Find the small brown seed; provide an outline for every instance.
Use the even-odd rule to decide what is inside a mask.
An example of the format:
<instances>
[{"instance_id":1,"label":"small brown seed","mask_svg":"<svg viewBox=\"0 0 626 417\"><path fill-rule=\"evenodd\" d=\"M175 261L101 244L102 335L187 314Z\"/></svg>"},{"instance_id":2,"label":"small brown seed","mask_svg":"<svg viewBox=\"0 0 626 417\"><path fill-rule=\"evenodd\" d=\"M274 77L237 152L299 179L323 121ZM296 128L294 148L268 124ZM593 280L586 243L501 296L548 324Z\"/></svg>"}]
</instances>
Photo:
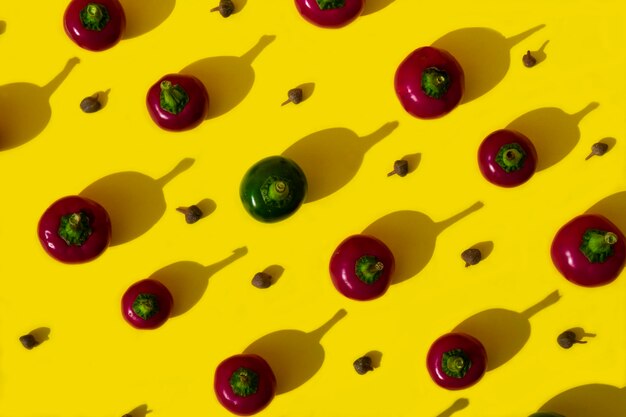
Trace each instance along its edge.
<instances>
[{"instance_id":1,"label":"small brown seed","mask_svg":"<svg viewBox=\"0 0 626 417\"><path fill-rule=\"evenodd\" d=\"M38 345L39 345L39 343L32 334L28 334L20 337L19 339L22 344L25 348L30 350Z\"/></svg>"},{"instance_id":2,"label":"small brown seed","mask_svg":"<svg viewBox=\"0 0 626 417\"><path fill-rule=\"evenodd\" d=\"M528 52L523 56L522 60L524 65L529 68L535 66L537 62L536 58L532 55L530 51L526 51Z\"/></svg>"},{"instance_id":3,"label":"small brown seed","mask_svg":"<svg viewBox=\"0 0 626 417\"><path fill-rule=\"evenodd\" d=\"M303 90L300 88L293 88L288 91L288 100L287 100L281 104L283 106L291 102L295 104L299 104L303 99Z\"/></svg>"},{"instance_id":4,"label":"small brown seed","mask_svg":"<svg viewBox=\"0 0 626 417\"><path fill-rule=\"evenodd\" d=\"M225 18L230 16L234 11L235 7L232 1L230 0L220 0L219 5L219 6L214 8L209 11L213 12L217 11L219 12L221 16Z\"/></svg>"},{"instance_id":5,"label":"small brown seed","mask_svg":"<svg viewBox=\"0 0 626 417\"><path fill-rule=\"evenodd\" d=\"M604 155L608 150L609 146L607 144L600 142L598 142L593 144L591 148L591 153L584 159L587 160L590 158L595 155L600 156Z\"/></svg>"},{"instance_id":6,"label":"small brown seed","mask_svg":"<svg viewBox=\"0 0 626 417\"><path fill-rule=\"evenodd\" d=\"M203 213L199 207L195 205L192 205L188 207L179 207L175 210L184 214L185 215L185 219L188 224L192 224L196 222L202 218Z\"/></svg>"},{"instance_id":7,"label":"small brown seed","mask_svg":"<svg viewBox=\"0 0 626 417\"><path fill-rule=\"evenodd\" d=\"M365 374L370 371L373 371L374 369L372 365L372 361L370 357L368 356L363 356L354 361L353 364L354 368L357 373L361 375Z\"/></svg>"},{"instance_id":8,"label":"small brown seed","mask_svg":"<svg viewBox=\"0 0 626 417\"><path fill-rule=\"evenodd\" d=\"M257 288L264 289L270 287L272 283L272 276L267 273L263 272L259 272L254 275L254 276L252 280L252 285L256 287Z\"/></svg>"},{"instance_id":9,"label":"small brown seed","mask_svg":"<svg viewBox=\"0 0 626 417\"><path fill-rule=\"evenodd\" d=\"M81 110L86 113L92 113L96 112L101 109L102 105L98 99L98 94L94 94L96 95L86 97L81 101L80 106Z\"/></svg>"},{"instance_id":10,"label":"small brown seed","mask_svg":"<svg viewBox=\"0 0 626 417\"><path fill-rule=\"evenodd\" d=\"M465 267L478 264L482 259L482 254L480 250L475 248L471 248L462 252L461 256L463 260L466 264L465 263Z\"/></svg>"},{"instance_id":11,"label":"small brown seed","mask_svg":"<svg viewBox=\"0 0 626 417\"><path fill-rule=\"evenodd\" d=\"M408 161L404 160L396 160L394 163L394 167L393 171L389 172L386 176L391 176L395 174L401 177L407 176L409 167L408 166Z\"/></svg>"},{"instance_id":12,"label":"small brown seed","mask_svg":"<svg viewBox=\"0 0 626 417\"><path fill-rule=\"evenodd\" d=\"M562 348L567 349L572 348L573 344L578 343L583 344L588 342L584 341L578 341L576 335L573 331L569 330L560 334L557 338L557 342Z\"/></svg>"}]
</instances>

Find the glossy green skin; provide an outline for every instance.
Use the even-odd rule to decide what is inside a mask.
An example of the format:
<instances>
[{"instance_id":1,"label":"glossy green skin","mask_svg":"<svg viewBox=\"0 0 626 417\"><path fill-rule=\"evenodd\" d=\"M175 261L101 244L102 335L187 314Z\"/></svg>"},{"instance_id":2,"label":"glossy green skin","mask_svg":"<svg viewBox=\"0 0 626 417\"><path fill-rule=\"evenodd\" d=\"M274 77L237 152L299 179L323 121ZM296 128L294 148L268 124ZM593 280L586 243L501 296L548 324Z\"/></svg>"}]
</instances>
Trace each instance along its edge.
<instances>
[{"instance_id":1,"label":"glossy green skin","mask_svg":"<svg viewBox=\"0 0 626 417\"><path fill-rule=\"evenodd\" d=\"M551 412L536 412L538 413L534 413L528 417L565 417L560 414L555 413Z\"/></svg>"},{"instance_id":2,"label":"glossy green skin","mask_svg":"<svg viewBox=\"0 0 626 417\"><path fill-rule=\"evenodd\" d=\"M240 197L244 207L249 214L258 221L270 223L279 221L291 216L302 204L307 194L307 181L304 173L294 161L280 156L270 156L258 162L250 168L241 181L240 190ZM286 183L289 189L289 196L279 204L274 204L263 199L262 186L272 177L279 178Z\"/></svg>"}]
</instances>

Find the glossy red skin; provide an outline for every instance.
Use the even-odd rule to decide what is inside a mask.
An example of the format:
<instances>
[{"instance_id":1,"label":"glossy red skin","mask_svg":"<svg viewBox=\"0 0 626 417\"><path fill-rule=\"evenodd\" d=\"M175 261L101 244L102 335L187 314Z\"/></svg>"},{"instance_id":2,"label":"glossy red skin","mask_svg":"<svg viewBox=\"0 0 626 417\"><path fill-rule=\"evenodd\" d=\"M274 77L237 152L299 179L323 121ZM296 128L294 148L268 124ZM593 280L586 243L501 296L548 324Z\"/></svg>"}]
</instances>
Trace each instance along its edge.
<instances>
[{"instance_id":1,"label":"glossy red skin","mask_svg":"<svg viewBox=\"0 0 626 417\"><path fill-rule=\"evenodd\" d=\"M191 75L175 74L168 74L151 86L147 94L146 103L150 116L155 123L162 128L169 131L181 131L191 129L199 125L207 117L209 108L209 97L206 88L199 79ZM160 85L163 80L169 81L174 85L179 84L189 96L189 100L183 110L177 114L170 113L162 109L160 103L160 94L161 90Z\"/></svg>"},{"instance_id":2,"label":"glossy red skin","mask_svg":"<svg viewBox=\"0 0 626 417\"><path fill-rule=\"evenodd\" d=\"M390 280L395 268L395 259L389 248L379 239L366 235L352 235L340 243L330 258L329 270L332 282L336 289L342 294L350 299L362 301L371 300L382 296L387 290L390 284ZM359 279L355 272L355 265L357 260L366 255L375 256L383 263L384 267L378 280L371 284L367 284Z\"/></svg>"},{"instance_id":3,"label":"glossy red skin","mask_svg":"<svg viewBox=\"0 0 626 417\"><path fill-rule=\"evenodd\" d=\"M235 414L245 416L254 414L264 409L271 402L275 395L276 385L276 378L269 364L260 356L253 354L239 354L230 357L221 362L216 368L214 376L214 390L218 400L226 409ZM241 367L250 369L258 374L259 380L259 384L256 393L245 397L239 396L234 393L230 385L230 379L233 373Z\"/></svg>"},{"instance_id":4,"label":"glossy red skin","mask_svg":"<svg viewBox=\"0 0 626 417\"><path fill-rule=\"evenodd\" d=\"M595 287L607 284L615 280L623 269L626 257L626 248L624 234L611 222L603 216L595 214L586 214L576 217L560 228L553 240L551 247L551 256L553 263L557 269L566 279L575 284L586 287ZM613 246L613 255L602 263L591 263L579 249L585 231L590 228L613 232L617 237L617 241Z\"/></svg>"},{"instance_id":5,"label":"glossy red skin","mask_svg":"<svg viewBox=\"0 0 626 417\"><path fill-rule=\"evenodd\" d=\"M426 363L428 371L431 377L436 384L448 390L457 390L467 388L477 383L485 373L487 364L487 356L484 347L480 341L468 334L455 332L446 334L438 338L431 346L427 354L427 358ZM462 349L468 356L472 364L464 377L460 378L451 377L444 373L441 367L442 357L444 353L454 349Z\"/></svg>"},{"instance_id":6,"label":"glossy red skin","mask_svg":"<svg viewBox=\"0 0 626 417\"><path fill-rule=\"evenodd\" d=\"M529 180L536 171L537 159L536 149L530 140L524 135L519 132L508 129L501 129L492 133L485 138L479 147L478 152L478 163L480 171L484 178L493 184L503 187L514 187L522 184ZM523 166L519 170L508 172L501 168L496 161L496 157L499 151L502 146L511 143L517 143L523 149L526 154Z\"/></svg>"},{"instance_id":7,"label":"glossy red skin","mask_svg":"<svg viewBox=\"0 0 626 417\"><path fill-rule=\"evenodd\" d=\"M109 246L111 237L111 227L109 215L103 207L95 201L78 196L66 196L56 201L45 210L38 223L38 235L41 245L49 255L61 262L71 264L88 262L100 256ZM92 233L81 246L69 245L60 237L58 233L61 217L81 211L86 212L91 221Z\"/></svg>"},{"instance_id":8,"label":"glossy red skin","mask_svg":"<svg viewBox=\"0 0 626 417\"><path fill-rule=\"evenodd\" d=\"M125 14L119 0L71 0L64 13L64 28L66 33L72 41L82 48L93 51L102 51L110 48L117 44L121 39L125 30L126 24ZM95 3L100 4L106 7L109 13L110 20L101 31L97 31L86 29L83 25L80 19L80 11L90 3Z\"/></svg>"},{"instance_id":9,"label":"glossy red skin","mask_svg":"<svg viewBox=\"0 0 626 417\"><path fill-rule=\"evenodd\" d=\"M402 105L409 114L422 119L431 119L443 116L455 108L461 101L464 91L464 72L457 60L448 52L442 49L427 46L416 49L403 60L396 70L394 83L396 94ZM448 91L438 99L426 95L421 88L421 80L423 71L430 67L435 67L446 72L450 78L450 85Z\"/></svg>"},{"instance_id":10,"label":"glossy red skin","mask_svg":"<svg viewBox=\"0 0 626 417\"><path fill-rule=\"evenodd\" d=\"M121 301L121 308L124 319L132 326L138 329L155 329L163 325L169 319L173 304L173 298L170 292L166 286L160 282L152 279L145 279L135 283L128 288L124 294ZM151 294L157 297L159 304L159 311L153 316L146 320L136 315L132 309L132 306L137 296L142 293L146 294Z\"/></svg>"},{"instance_id":11,"label":"glossy red skin","mask_svg":"<svg viewBox=\"0 0 626 417\"><path fill-rule=\"evenodd\" d=\"M315 0L295 0L295 6L302 17L309 22L317 26L327 28L339 28L347 25L356 19L362 12L364 5L364 0L345 0L344 7L333 9L321 10Z\"/></svg>"}]
</instances>

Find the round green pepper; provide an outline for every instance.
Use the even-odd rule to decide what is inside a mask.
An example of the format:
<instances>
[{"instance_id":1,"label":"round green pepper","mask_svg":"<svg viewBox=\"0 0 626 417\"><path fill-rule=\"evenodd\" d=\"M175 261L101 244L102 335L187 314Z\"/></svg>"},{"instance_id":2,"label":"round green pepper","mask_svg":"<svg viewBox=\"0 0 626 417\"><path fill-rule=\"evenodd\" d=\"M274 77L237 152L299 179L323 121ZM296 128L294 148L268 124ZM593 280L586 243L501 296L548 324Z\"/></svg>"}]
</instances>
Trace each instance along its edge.
<instances>
[{"instance_id":1,"label":"round green pepper","mask_svg":"<svg viewBox=\"0 0 626 417\"><path fill-rule=\"evenodd\" d=\"M276 222L291 216L301 205L305 198L307 190L307 181L304 173L294 161L280 156L272 156L261 160L251 167L243 177L240 187L240 197L244 207L254 218L262 222Z\"/></svg>"}]
</instances>

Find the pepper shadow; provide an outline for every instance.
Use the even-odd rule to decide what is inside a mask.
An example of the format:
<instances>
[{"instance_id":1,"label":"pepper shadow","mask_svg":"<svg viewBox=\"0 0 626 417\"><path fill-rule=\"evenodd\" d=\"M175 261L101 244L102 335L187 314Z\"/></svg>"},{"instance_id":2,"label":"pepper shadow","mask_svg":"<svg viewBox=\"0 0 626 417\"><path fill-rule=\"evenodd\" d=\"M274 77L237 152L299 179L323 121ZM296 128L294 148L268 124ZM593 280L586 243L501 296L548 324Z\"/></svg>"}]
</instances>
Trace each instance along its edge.
<instances>
[{"instance_id":1,"label":"pepper shadow","mask_svg":"<svg viewBox=\"0 0 626 417\"><path fill-rule=\"evenodd\" d=\"M0 35L4 33L5 33L7 24L6 25L6 21L0 20Z\"/></svg>"},{"instance_id":2,"label":"pepper shadow","mask_svg":"<svg viewBox=\"0 0 626 417\"><path fill-rule=\"evenodd\" d=\"M455 57L463 69L465 77L465 90L461 104L470 102L492 90L505 76L509 69L511 60L510 51L517 44L545 26L542 24L508 38L504 37L501 33L489 28L479 27L462 28L449 33L434 42L432 46L446 50Z\"/></svg>"},{"instance_id":3,"label":"pepper shadow","mask_svg":"<svg viewBox=\"0 0 626 417\"><path fill-rule=\"evenodd\" d=\"M436 416L439 417L450 417L455 413L464 409L469 405L469 400L465 398L459 398L449 407L444 411Z\"/></svg>"},{"instance_id":4,"label":"pepper shadow","mask_svg":"<svg viewBox=\"0 0 626 417\"><path fill-rule=\"evenodd\" d=\"M615 417L624 415L626 408L626 389L604 384L589 384L570 389L557 395L541 407L539 411L546 411L555 412L568 417Z\"/></svg>"},{"instance_id":5,"label":"pepper shadow","mask_svg":"<svg viewBox=\"0 0 626 417\"><path fill-rule=\"evenodd\" d=\"M171 317L175 317L186 313L198 303L206 291L210 278L215 274L225 267L249 253L247 247L242 247L234 250L231 255L221 260L210 265L203 265L196 262L188 261L182 261L174 263L164 267L153 273L150 277L164 284L170 291L174 300Z\"/></svg>"},{"instance_id":6,"label":"pepper shadow","mask_svg":"<svg viewBox=\"0 0 626 417\"><path fill-rule=\"evenodd\" d=\"M361 16L365 16L379 11L385 8L395 1L393 0L366 0L364 7L362 11Z\"/></svg>"},{"instance_id":7,"label":"pepper shadow","mask_svg":"<svg viewBox=\"0 0 626 417\"><path fill-rule=\"evenodd\" d=\"M207 119L218 117L228 112L237 106L247 96L253 85L255 78L255 73L252 65L254 60L276 37L272 35L264 35L250 50L240 57L228 56L209 57L195 62L182 69L180 73L197 77L207 89L210 99L210 104Z\"/></svg>"},{"instance_id":8,"label":"pepper shadow","mask_svg":"<svg viewBox=\"0 0 626 417\"><path fill-rule=\"evenodd\" d=\"M109 175L98 180L85 188L80 195L98 202L106 209L110 217L112 233L110 245L114 246L128 242L142 235L155 225L165 212L166 204L162 188L178 175L191 167L195 159L187 158L178 163L171 171L159 178L155 179L139 172L132 171L120 172Z\"/></svg>"},{"instance_id":9,"label":"pepper shadow","mask_svg":"<svg viewBox=\"0 0 626 417\"><path fill-rule=\"evenodd\" d=\"M580 139L581 133L578 125L585 116L600 105L596 102L592 102L576 113L570 114L556 107L546 107L533 110L519 117L510 123L506 128L518 131L528 137L536 148L537 154L537 172L550 167L560 161L574 149Z\"/></svg>"},{"instance_id":10,"label":"pepper shadow","mask_svg":"<svg viewBox=\"0 0 626 417\"><path fill-rule=\"evenodd\" d=\"M147 404L143 404L137 407L136 407L128 413L131 417L146 417L147 414L152 412L152 410L149 410Z\"/></svg>"},{"instance_id":11,"label":"pepper shadow","mask_svg":"<svg viewBox=\"0 0 626 417\"><path fill-rule=\"evenodd\" d=\"M364 230L363 234L374 236L384 242L395 256L395 271L391 279L391 284L398 284L418 274L428 263L433 256L437 237L443 231L468 215L483 207L483 202L477 202L470 207L455 215L442 221L435 222L429 217L421 212L406 210L393 212L375 221Z\"/></svg>"},{"instance_id":12,"label":"pepper shadow","mask_svg":"<svg viewBox=\"0 0 626 417\"><path fill-rule=\"evenodd\" d=\"M626 233L626 191L621 191L604 198L596 203L585 212L588 214L598 214L604 216L617 226L623 233ZM599 176L597 181L604 181L603 177Z\"/></svg>"},{"instance_id":13,"label":"pepper shadow","mask_svg":"<svg viewBox=\"0 0 626 417\"><path fill-rule=\"evenodd\" d=\"M49 340L50 332L51 334L51 329L48 327L39 327L29 332L30 336L31 334L39 344Z\"/></svg>"},{"instance_id":14,"label":"pepper shadow","mask_svg":"<svg viewBox=\"0 0 626 417\"><path fill-rule=\"evenodd\" d=\"M130 39L144 34L149 32L157 27L161 24L170 16L174 9L176 4L176 0L161 0L157 1L149 0L119 0L122 6L126 17L126 27L124 32L123 39Z\"/></svg>"},{"instance_id":15,"label":"pepper shadow","mask_svg":"<svg viewBox=\"0 0 626 417\"><path fill-rule=\"evenodd\" d=\"M486 351L488 360L487 371L494 370L509 361L523 348L530 336L531 330L529 319L541 311L559 301L560 295L558 291L554 291L541 301L521 312L522 313L500 308L485 310L465 320L456 327L454 331L470 334L480 340Z\"/></svg>"},{"instance_id":16,"label":"pepper shadow","mask_svg":"<svg viewBox=\"0 0 626 417\"><path fill-rule=\"evenodd\" d=\"M0 150L5 150L17 147L26 143L40 134L45 128L49 122L52 114L52 110L49 101L53 93L57 90L80 60L76 57L68 60L63 70L59 73L49 82L43 86L22 82L13 83L0 86L0 114L6 115L0 120Z\"/></svg>"},{"instance_id":17,"label":"pepper shadow","mask_svg":"<svg viewBox=\"0 0 626 417\"><path fill-rule=\"evenodd\" d=\"M341 309L329 320L318 328L308 333L294 329L277 331L262 337L254 342L245 349L245 353L251 353L259 355L265 359L273 370L277 381L276 394L282 394L296 389L312 378L320 370L325 358L325 351L320 342L324 335L340 320L347 315L346 310Z\"/></svg>"},{"instance_id":18,"label":"pepper shadow","mask_svg":"<svg viewBox=\"0 0 626 417\"><path fill-rule=\"evenodd\" d=\"M374 132L361 138L354 132L346 128L332 128L313 133L297 141L283 152L282 156L294 160L302 169L307 179L308 187L307 196L305 202L310 203L326 197L342 188L355 176L361 165L365 154L369 149L396 129L399 123L395 121L386 124Z\"/></svg>"}]
</instances>

